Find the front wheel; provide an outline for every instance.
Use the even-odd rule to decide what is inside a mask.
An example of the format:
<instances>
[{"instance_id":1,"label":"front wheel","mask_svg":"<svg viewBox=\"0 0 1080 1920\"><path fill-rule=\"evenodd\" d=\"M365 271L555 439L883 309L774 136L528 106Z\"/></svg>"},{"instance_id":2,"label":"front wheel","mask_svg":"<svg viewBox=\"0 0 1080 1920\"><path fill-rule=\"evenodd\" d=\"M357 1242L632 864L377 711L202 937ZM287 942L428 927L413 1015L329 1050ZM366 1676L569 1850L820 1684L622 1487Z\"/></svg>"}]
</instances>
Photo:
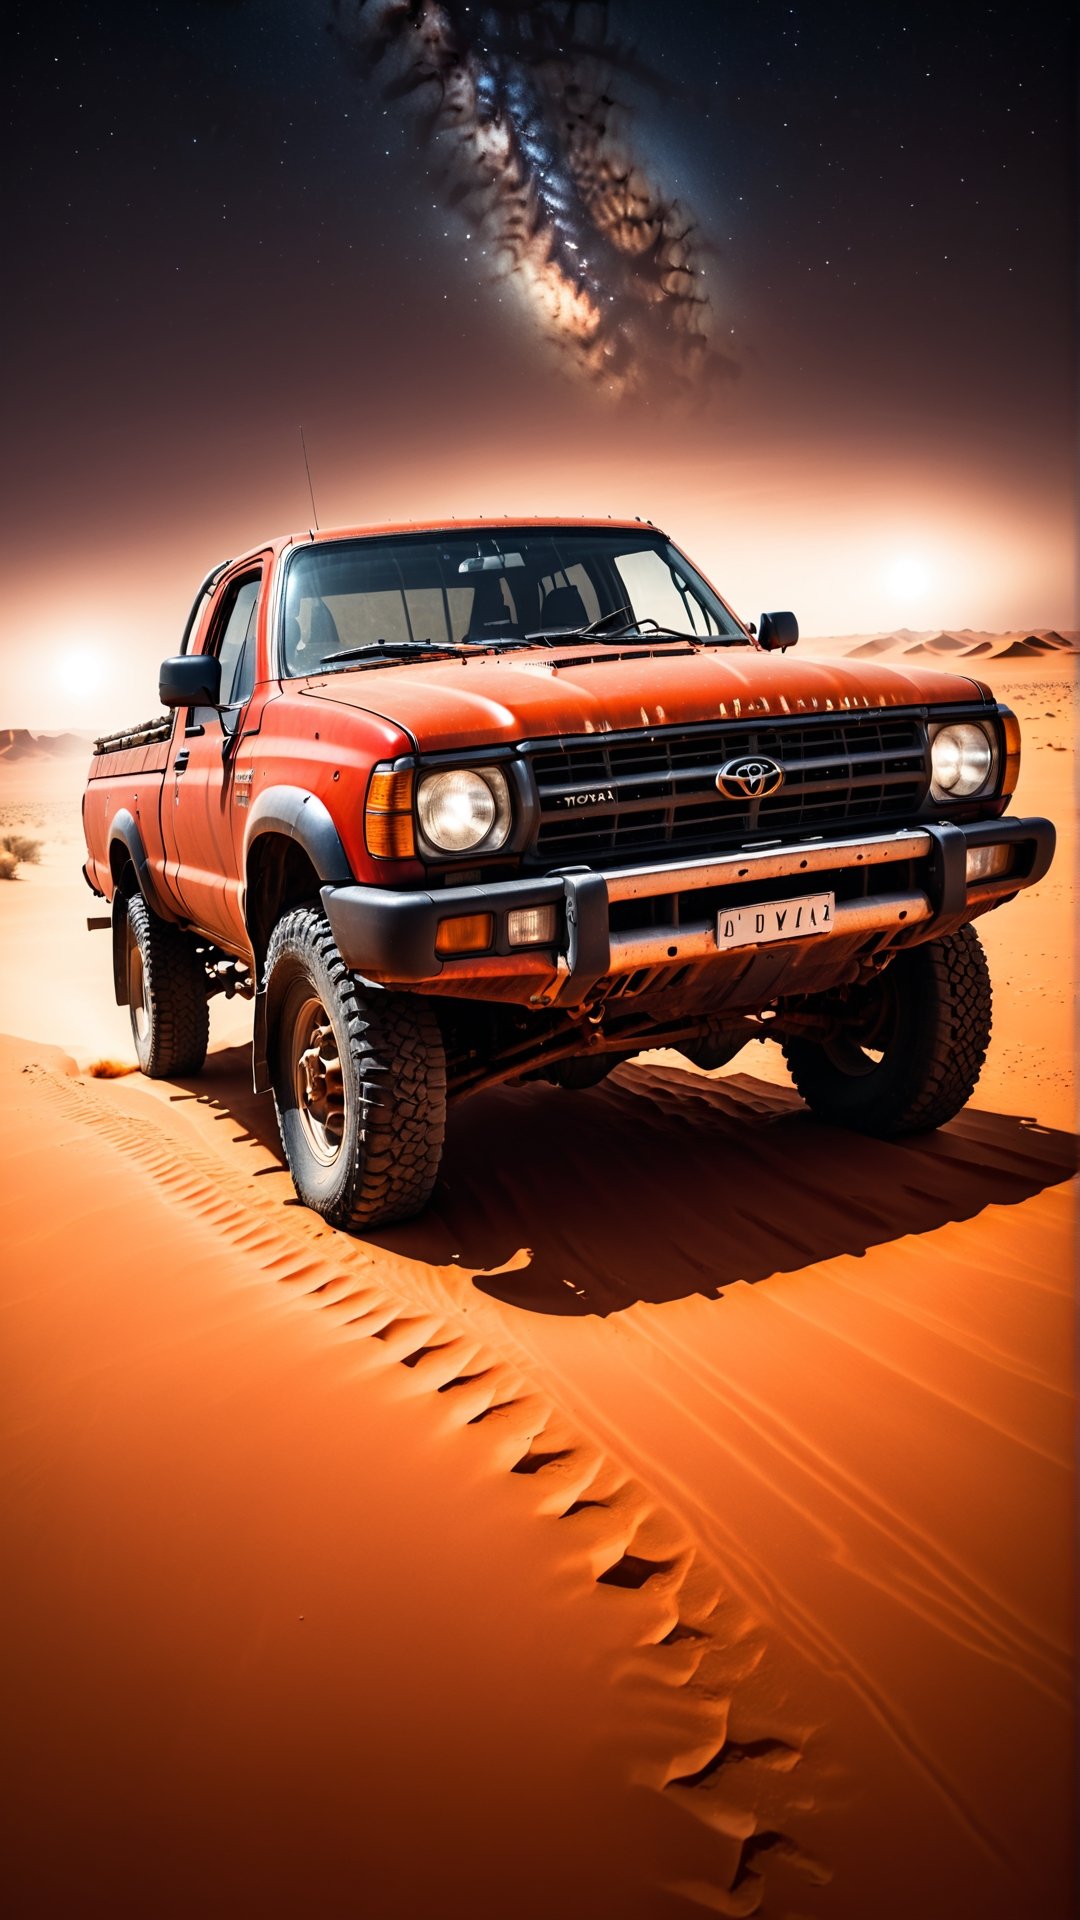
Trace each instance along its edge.
<instances>
[{"instance_id":1,"label":"front wheel","mask_svg":"<svg viewBox=\"0 0 1080 1920\"><path fill-rule=\"evenodd\" d=\"M795 1086L815 1114L831 1123L887 1139L939 1127L954 1117L968 1101L979 1078L991 1033L991 986L985 954L975 930L968 924L957 932L904 951L868 984L841 995L824 996L812 1006L829 1019L829 1035L821 1041L792 1037L782 1048Z\"/></svg>"},{"instance_id":2,"label":"front wheel","mask_svg":"<svg viewBox=\"0 0 1080 1920\"><path fill-rule=\"evenodd\" d=\"M419 998L364 987L344 965L325 917L314 907L291 911L278 923L271 938L266 964L272 1082L282 1144L299 1198L338 1228L372 1227L412 1217L428 1202L437 1176L445 1131L446 1073L441 1035L433 1013Z\"/></svg>"}]
</instances>

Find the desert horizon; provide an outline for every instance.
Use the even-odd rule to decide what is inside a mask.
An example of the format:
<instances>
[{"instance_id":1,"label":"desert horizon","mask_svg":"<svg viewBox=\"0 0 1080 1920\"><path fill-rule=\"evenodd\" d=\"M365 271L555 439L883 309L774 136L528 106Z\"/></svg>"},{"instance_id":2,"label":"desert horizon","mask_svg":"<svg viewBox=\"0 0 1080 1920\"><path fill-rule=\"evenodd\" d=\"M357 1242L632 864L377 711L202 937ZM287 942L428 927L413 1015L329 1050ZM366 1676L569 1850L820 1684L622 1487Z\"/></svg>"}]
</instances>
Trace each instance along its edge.
<instances>
[{"instance_id":1,"label":"desert horizon","mask_svg":"<svg viewBox=\"0 0 1080 1920\"><path fill-rule=\"evenodd\" d=\"M801 635L799 644L804 653L818 652L847 659L909 657L932 663L936 657L942 662L966 659L989 661L1031 659L1080 652L1080 630L1031 624L998 631L928 626L920 629L897 627L871 632ZM0 758L19 759L30 753L73 753L113 726L125 724L128 716L110 712L98 697L94 706L100 717L95 725L48 728L33 720L0 726ZM155 700L155 662L148 676L147 707Z\"/></svg>"}]
</instances>

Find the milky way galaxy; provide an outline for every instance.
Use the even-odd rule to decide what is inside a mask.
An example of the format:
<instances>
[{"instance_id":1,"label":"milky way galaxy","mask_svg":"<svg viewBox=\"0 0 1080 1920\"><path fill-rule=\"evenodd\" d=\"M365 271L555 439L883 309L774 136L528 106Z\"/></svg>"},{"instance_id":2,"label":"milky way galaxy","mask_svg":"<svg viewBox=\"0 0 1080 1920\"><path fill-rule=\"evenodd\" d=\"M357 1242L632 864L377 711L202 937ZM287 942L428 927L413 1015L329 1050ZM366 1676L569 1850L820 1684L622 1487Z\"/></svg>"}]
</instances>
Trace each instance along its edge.
<instances>
[{"instance_id":1,"label":"milky way galaxy","mask_svg":"<svg viewBox=\"0 0 1080 1920\"><path fill-rule=\"evenodd\" d=\"M688 212L654 183L633 152L634 118L614 91L621 79L655 85L654 76L612 33L608 4L576 4L574 0L492 0L482 7L459 0L337 0L336 31L358 66L412 122L441 200L483 239L495 272L516 290L575 369L617 396L645 389L694 389L736 370L714 340L714 310L705 285L705 247Z\"/></svg>"}]
</instances>

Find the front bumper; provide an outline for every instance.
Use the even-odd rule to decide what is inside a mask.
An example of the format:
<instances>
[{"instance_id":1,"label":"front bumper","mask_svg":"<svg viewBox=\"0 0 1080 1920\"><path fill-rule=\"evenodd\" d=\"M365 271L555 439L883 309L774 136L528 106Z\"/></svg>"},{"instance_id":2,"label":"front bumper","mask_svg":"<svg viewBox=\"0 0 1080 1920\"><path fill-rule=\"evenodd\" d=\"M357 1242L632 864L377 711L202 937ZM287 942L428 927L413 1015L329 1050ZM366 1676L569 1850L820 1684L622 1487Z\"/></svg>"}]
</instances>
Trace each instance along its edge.
<instances>
[{"instance_id":1,"label":"front bumper","mask_svg":"<svg viewBox=\"0 0 1080 1920\"><path fill-rule=\"evenodd\" d=\"M881 834L796 840L719 855L608 870L569 867L543 876L475 886L406 892L356 885L322 888L321 897L338 947L349 968L378 983L536 1004L580 1005L599 982L641 972L731 960L731 950L720 953L716 938L718 908L828 888L837 891L832 930L769 947L778 958L809 946L836 951L909 944L945 934L1039 880L1051 864L1055 842L1054 826L1044 818L1002 818L964 826L935 822ZM447 919L484 913L494 915L494 939L488 952L442 961L435 950L439 926ZM506 917L515 908L555 905L560 932L556 947L510 948ZM995 879L968 882L968 851L988 844L1010 849L1010 869Z\"/></svg>"}]
</instances>

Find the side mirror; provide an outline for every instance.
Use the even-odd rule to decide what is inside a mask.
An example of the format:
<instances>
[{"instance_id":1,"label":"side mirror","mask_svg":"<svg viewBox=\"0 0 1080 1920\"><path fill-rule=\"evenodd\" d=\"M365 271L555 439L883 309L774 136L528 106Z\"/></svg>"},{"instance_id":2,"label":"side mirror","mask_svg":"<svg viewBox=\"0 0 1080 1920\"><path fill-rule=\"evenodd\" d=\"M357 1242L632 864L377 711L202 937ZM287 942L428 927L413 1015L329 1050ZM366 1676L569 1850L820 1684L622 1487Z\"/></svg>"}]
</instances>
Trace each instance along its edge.
<instances>
[{"instance_id":1,"label":"side mirror","mask_svg":"<svg viewBox=\"0 0 1080 1920\"><path fill-rule=\"evenodd\" d=\"M185 655L168 659L162 663L159 674L159 697L163 707L172 708L205 706L220 708L221 676L220 660L213 656Z\"/></svg>"},{"instance_id":2,"label":"side mirror","mask_svg":"<svg viewBox=\"0 0 1080 1920\"><path fill-rule=\"evenodd\" d=\"M798 621L791 611L762 612L758 633L758 645L767 650L785 650L797 642L799 635Z\"/></svg>"}]
</instances>

